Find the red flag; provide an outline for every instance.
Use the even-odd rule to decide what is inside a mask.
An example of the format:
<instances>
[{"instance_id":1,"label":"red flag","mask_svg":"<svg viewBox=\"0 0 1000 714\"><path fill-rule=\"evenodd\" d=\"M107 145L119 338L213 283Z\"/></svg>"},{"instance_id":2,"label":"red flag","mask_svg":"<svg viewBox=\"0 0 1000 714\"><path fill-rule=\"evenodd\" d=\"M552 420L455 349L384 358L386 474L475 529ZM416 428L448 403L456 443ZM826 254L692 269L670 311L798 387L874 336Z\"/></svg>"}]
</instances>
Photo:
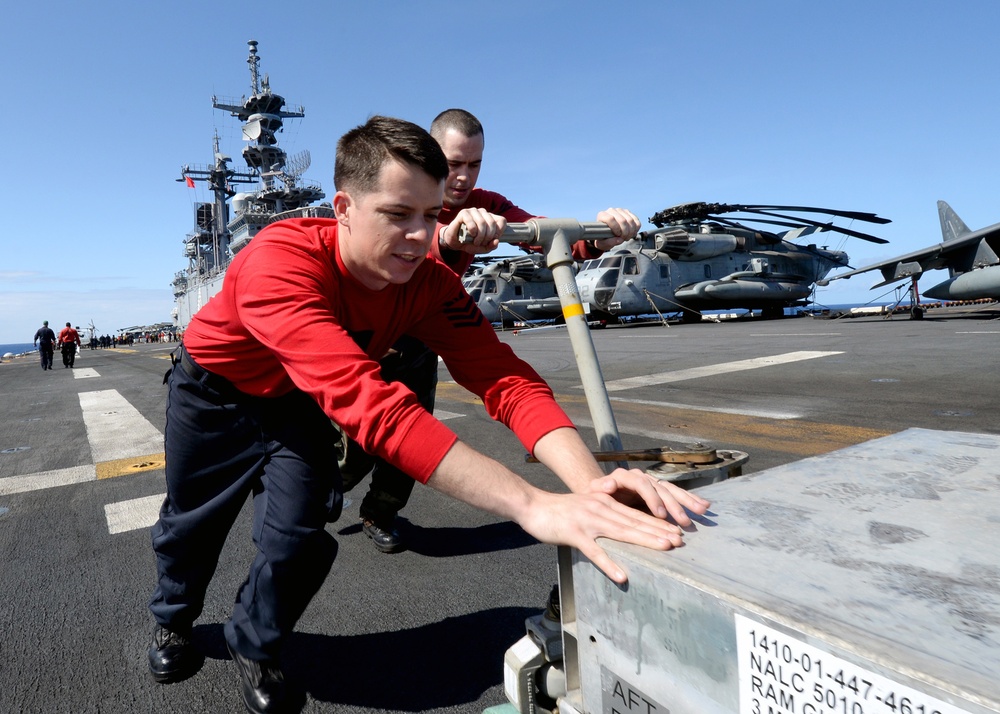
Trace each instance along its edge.
<instances>
[{"instance_id":1,"label":"red flag","mask_svg":"<svg viewBox=\"0 0 1000 714\"><path fill-rule=\"evenodd\" d=\"M195 183L193 179L189 176L185 176L185 180L187 185L190 189L195 187Z\"/></svg>"}]
</instances>

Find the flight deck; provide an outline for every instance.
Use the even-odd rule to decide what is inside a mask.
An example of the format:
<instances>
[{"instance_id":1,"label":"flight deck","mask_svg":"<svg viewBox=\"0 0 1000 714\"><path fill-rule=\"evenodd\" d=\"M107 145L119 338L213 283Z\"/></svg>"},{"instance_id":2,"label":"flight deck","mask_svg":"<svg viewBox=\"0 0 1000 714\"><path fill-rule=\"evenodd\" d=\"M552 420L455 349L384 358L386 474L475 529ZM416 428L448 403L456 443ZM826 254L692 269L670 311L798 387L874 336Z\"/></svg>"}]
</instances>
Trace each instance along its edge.
<instances>
[{"instance_id":1,"label":"flight deck","mask_svg":"<svg viewBox=\"0 0 1000 714\"><path fill-rule=\"evenodd\" d=\"M141 344L129 349L84 350L73 369L42 371L32 356L0 364L0 554L4 565L0 588L0 710L29 712L240 711L239 679L223 644L222 626L252 556L248 505L233 528L194 635L207 660L199 674L179 684L157 685L147 673L146 652L152 625L146 606L155 572L148 531L163 495L162 435L170 344ZM1000 324L987 316L933 316L922 320L867 318L848 320L790 319L673 326L613 327L591 332L621 438L630 450L697 443L749 453L744 476L913 429L1000 435L1000 385L991 370L1000 341ZM514 525L418 486L402 517L408 550L389 556L376 551L359 527L357 507L364 492L351 493L343 517L328 527L341 547L333 570L290 638L284 655L286 675L304 712L478 712L504 703L504 652L525 633L524 619L540 612L557 577L556 548L539 544ZM436 412L464 440L545 488L560 488L544 467L525 463L523 448L507 430L488 419L477 399L453 382L442 364ZM581 382L565 330L503 332L500 337L541 373L587 440L597 449Z\"/></svg>"}]
</instances>

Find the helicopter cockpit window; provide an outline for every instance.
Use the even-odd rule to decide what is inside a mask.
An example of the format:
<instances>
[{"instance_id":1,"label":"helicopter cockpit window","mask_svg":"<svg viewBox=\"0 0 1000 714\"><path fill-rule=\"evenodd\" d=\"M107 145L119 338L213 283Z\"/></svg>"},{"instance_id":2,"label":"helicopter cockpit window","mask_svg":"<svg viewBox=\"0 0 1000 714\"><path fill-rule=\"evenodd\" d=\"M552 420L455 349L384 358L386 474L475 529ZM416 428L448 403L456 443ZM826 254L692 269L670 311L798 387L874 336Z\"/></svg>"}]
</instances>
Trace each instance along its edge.
<instances>
[{"instance_id":1,"label":"helicopter cockpit window","mask_svg":"<svg viewBox=\"0 0 1000 714\"><path fill-rule=\"evenodd\" d=\"M661 279L670 279L669 267L665 264L660 264L660 275Z\"/></svg>"},{"instance_id":2,"label":"helicopter cockpit window","mask_svg":"<svg viewBox=\"0 0 1000 714\"><path fill-rule=\"evenodd\" d=\"M604 268L619 268L622 260L621 256L614 256L601 259L599 267Z\"/></svg>"},{"instance_id":3,"label":"helicopter cockpit window","mask_svg":"<svg viewBox=\"0 0 1000 714\"><path fill-rule=\"evenodd\" d=\"M491 279L484 281L484 292L487 294L493 294L497 293L497 284L496 280Z\"/></svg>"},{"instance_id":4,"label":"helicopter cockpit window","mask_svg":"<svg viewBox=\"0 0 1000 714\"><path fill-rule=\"evenodd\" d=\"M477 287L469 292L471 298L472 298L473 302L478 303L480 299L482 293L481 289Z\"/></svg>"},{"instance_id":5,"label":"helicopter cockpit window","mask_svg":"<svg viewBox=\"0 0 1000 714\"><path fill-rule=\"evenodd\" d=\"M704 277L707 278L711 278L712 276L712 271L711 264L706 263L704 266Z\"/></svg>"},{"instance_id":6,"label":"helicopter cockpit window","mask_svg":"<svg viewBox=\"0 0 1000 714\"><path fill-rule=\"evenodd\" d=\"M599 260L588 260L583 262L581 270L588 270L595 267L599 264Z\"/></svg>"},{"instance_id":7,"label":"helicopter cockpit window","mask_svg":"<svg viewBox=\"0 0 1000 714\"><path fill-rule=\"evenodd\" d=\"M625 258L622 264L622 273L626 275L637 275L639 272L635 257L630 256Z\"/></svg>"}]
</instances>

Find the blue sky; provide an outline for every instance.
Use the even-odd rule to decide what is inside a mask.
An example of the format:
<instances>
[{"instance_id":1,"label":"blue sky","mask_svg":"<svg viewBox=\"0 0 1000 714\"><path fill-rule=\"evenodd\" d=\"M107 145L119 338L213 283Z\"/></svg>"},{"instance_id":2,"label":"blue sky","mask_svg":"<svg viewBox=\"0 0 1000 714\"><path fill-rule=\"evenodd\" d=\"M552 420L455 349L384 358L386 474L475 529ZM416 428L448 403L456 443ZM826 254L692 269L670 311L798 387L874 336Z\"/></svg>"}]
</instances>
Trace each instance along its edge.
<instances>
[{"instance_id":1,"label":"blue sky","mask_svg":"<svg viewBox=\"0 0 1000 714\"><path fill-rule=\"evenodd\" d=\"M255 39L273 90L306 109L306 119L287 122L280 142L290 155L308 148L313 163L306 175L331 193L335 142L341 134L377 112L427 124L443 108L462 106L480 116L486 127L486 155L479 185L504 193L530 212L588 220L608 205L626 206L645 219L658 210L685 201L803 204L876 212L894 221L872 231L890 241L886 247L849 239L842 244L855 268L940 241L936 200L946 199L972 229L1000 221L996 195L998 92L1000 5L995 0L794 2L789 0L654 2L340 2L111 2L27 2L5 17L4 80L8 109L5 231L0 238L0 343L28 342L41 322L95 324L101 332L170 319L172 275L185 266L181 241L192 226L192 204L208 195L177 182L182 164L210 163L212 134L218 129L225 152L238 159L242 148L236 121L211 107L211 98L248 94L247 40ZM885 292L868 290L875 276L860 276L819 291L822 303L865 302Z\"/></svg>"}]
</instances>

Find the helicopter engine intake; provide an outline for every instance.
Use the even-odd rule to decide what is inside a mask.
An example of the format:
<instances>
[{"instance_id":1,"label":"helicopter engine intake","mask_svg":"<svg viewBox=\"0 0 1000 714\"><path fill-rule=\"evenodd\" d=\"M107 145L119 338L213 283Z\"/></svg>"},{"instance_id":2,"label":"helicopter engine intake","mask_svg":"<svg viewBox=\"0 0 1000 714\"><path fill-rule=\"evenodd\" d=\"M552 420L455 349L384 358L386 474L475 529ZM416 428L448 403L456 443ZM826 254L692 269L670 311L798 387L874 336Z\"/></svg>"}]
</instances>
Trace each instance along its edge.
<instances>
[{"instance_id":1,"label":"helicopter engine intake","mask_svg":"<svg viewBox=\"0 0 1000 714\"><path fill-rule=\"evenodd\" d=\"M682 228L675 227L670 229L654 232L654 245L657 251L664 253L674 260L687 261L698 261L722 255L743 249L745 242L742 236L727 234L702 234L690 233Z\"/></svg>"}]
</instances>

